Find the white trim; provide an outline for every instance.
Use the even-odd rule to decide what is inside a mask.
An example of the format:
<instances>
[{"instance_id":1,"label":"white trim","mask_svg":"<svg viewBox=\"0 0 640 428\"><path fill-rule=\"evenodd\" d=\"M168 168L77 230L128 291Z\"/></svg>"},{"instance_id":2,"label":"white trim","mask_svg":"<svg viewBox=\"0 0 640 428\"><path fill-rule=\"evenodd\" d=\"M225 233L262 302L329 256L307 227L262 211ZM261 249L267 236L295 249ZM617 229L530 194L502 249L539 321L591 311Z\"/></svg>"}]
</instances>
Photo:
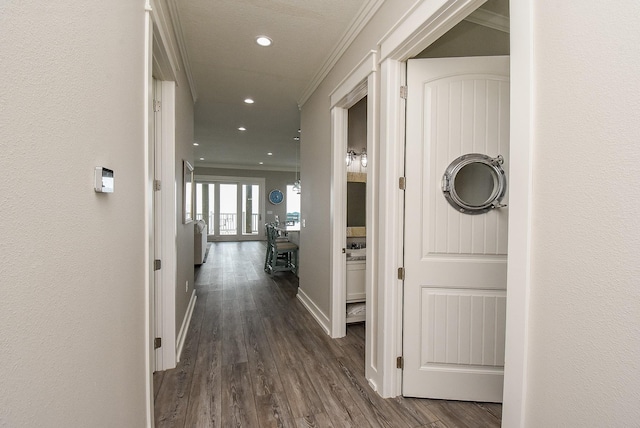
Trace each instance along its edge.
<instances>
[{"instance_id":1,"label":"white trim","mask_svg":"<svg viewBox=\"0 0 640 428\"><path fill-rule=\"evenodd\" d=\"M511 32L510 31L510 20L508 16L501 15L484 9L477 9L471 14L465 18L465 20L473 23L507 33Z\"/></svg>"},{"instance_id":2,"label":"white trim","mask_svg":"<svg viewBox=\"0 0 640 428\"><path fill-rule=\"evenodd\" d=\"M378 238L379 225L378 221L379 215L379 183L378 162L380 149L379 144L378 124L379 112L379 98L378 94L379 82L379 74L376 66L376 71L371 72L367 78L367 149L369 164L367 173L366 206L366 221L367 227L365 281L366 298L367 302L365 316L365 320L368 326L365 333L365 377L374 390L378 392L379 374L379 351L375 345L380 342L380 338L384 336L384 332L380 328L378 315L380 287L376 273L378 262L376 257L379 253ZM377 52L374 56L373 61L377 62Z\"/></svg>"},{"instance_id":3,"label":"white trim","mask_svg":"<svg viewBox=\"0 0 640 428\"><path fill-rule=\"evenodd\" d=\"M195 164L195 168L206 168L229 169L245 170L256 171L268 171L291 172L295 172L297 167L281 166L250 165L234 164L228 164L206 163L199 162Z\"/></svg>"},{"instance_id":4,"label":"white trim","mask_svg":"<svg viewBox=\"0 0 640 428\"><path fill-rule=\"evenodd\" d=\"M298 300L300 301L316 320L327 334L330 334L329 327L330 323L329 319L313 301L305 294L303 290L299 288L297 295Z\"/></svg>"},{"instance_id":5,"label":"white trim","mask_svg":"<svg viewBox=\"0 0 640 428\"><path fill-rule=\"evenodd\" d=\"M163 279L164 270L154 271L154 309L155 337L163 337L164 318L163 315L165 311L163 303ZM154 147L154 154L155 163L153 167L154 178L160 180L162 169L162 155L163 151L162 142L163 129L162 126L162 112L153 112L149 113L153 115L152 123L154 127L153 141ZM154 258L161 259L162 257L163 240L162 219L162 192L153 191L154 235ZM153 97L154 103L158 102L162 103L162 82L157 80L156 65L156 55L157 51L154 48L153 85ZM155 349L155 370L163 370L163 347Z\"/></svg>"},{"instance_id":6,"label":"white trim","mask_svg":"<svg viewBox=\"0 0 640 428\"><path fill-rule=\"evenodd\" d=\"M194 105L197 100L197 89L192 74L188 52L184 41L184 37L179 11L175 3L175 0L167 0L170 18L174 27L174 32L181 56L185 74L187 78Z\"/></svg>"},{"instance_id":7,"label":"white trim","mask_svg":"<svg viewBox=\"0 0 640 428\"><path fill-rule=\"evenodd\" d=\"M317 73L315 74L310 83L303 92L298 104L300 108L304 105L318 87L333 68L344 53L382 5L385 0L368 0L361 8L357 15L349 25L343 34L340 40L329 55Z\"/></svg>"},{"instance_id":8,"label":"white trim","mask_svg":"<svg viewBox=\"0 0 640 428\"><path fill-rule=\"evenodd\" d=\"M162 288L162 305L161 309L162 325L162 367L158 367L157 370L167 370L175 367L177 362L175 353L176 333L176 293L177 271L177 228L178 220L177 216L176 189L171 183L176 183L175 159L176 153L175 93L176 84L172 81L161 81L162 102L161 113L161 143L160 168L159 175L162 185L159 194L161 202L161 216L160 233L161 245L160 258L162 262L162 267L160 271Z\"/></svg>"},{"instance_id":9,"label":"white trim","mask_svg":"<svg viewBox=\"0 0 640 428\"><path fill-rule=\"evenodd\" d=\"M534 65L533 54L533 11L534 0L525 0L510 3L510 19L512 26L510 37L511 55L510 74L511 88L510 137L509 228L507 284L507 300L504 385L502 423L506 427L521 427L525 425L528 358L530 276L533 180L532 176L533 160L533 117L534 87L532 74Z\"/></svg>"},{"instance_id":10,"label":"white trim","mask_svg":"<svg viewBox=\"0 0 640 428\"><path fill-rule=\"evenodd\" d=\"M166 14L163 8L161 1L151 0L151 12L153 20L155 40L159 36L160 40L158 41L164 49L165 58L168 60L172 75L163 77L166 79L175 80L177 75L177 71L180 70L179 62L174 45L170 36L171 28L169 24L166 20Z\"/></svg>"},{"instance_id":11,"label":"white trim","mask_svg":"<svg viewBox=\"0 0 640 428\"><path fill-rule=\"evenodd\" d=\"M404 15L380 41L380 61L390 58L402 61L416 55L440 37L485 2L487 0L420 0Z\"/></svg>"},{"instance_id":12,"label":"white trim","mask_svg":"<svg viewBox=\"0 0 640 428\"><path fill-rule=\"evenodd\" d=\"M222 176L212 175L200 174L193 177L196 182L218 182L231 183L250 184L254 184L257 182L263 186L265 186L265 177L248 177Z\"/></svg>"},{"instance_id":13,"label":"white trim","mask_svg":"<svg viewBox=\"0 0 640 428\"><path fill-rule=\"evenodd\" d=\"M151 88L152 84L153 38L153 25L149 0L145 1L144 35L144 75L142 80L143 90L143 115L144 141L146 145L144 166L145 183L144 204L145 213L144 217L147 242L144 246L145 258L148 267L144 270L144 285L145 291L144 314L145 341L144 345L145 365L145 427L150 428L155 427L154 416L154 397L153 376L155 357L153 345L154 323L154 290L153 283L154 279L153 264L154 251L153 210L153 200L151 196L153 191L153 184L152 155L151 151L153 146L150 116L152 100Z\"/></svg>"},{"instance_id":14,"label":"white trim","mask_svg":"<svg viewBox=\"0 0 640 428\"><path fill-rule=\"evenodd\" d=\"M190 323L195 306L197 298L196 292L197 291L193 290L181 327L178 334L175 350L175 357L177 362L180 362L181 355L188 332Z\"/></svg>"},{"instance_id":15,"label":"white trim","mask_svg":"<svg viewBox=\"0 0 640 428\"><path fill-rule=\"evenodd\" d=\"M404 64L399 61L389 59L381 63L380 133L379 196L380 201L378 241L378 265L377 270L380 302L377 314L380 331L385 333L380 337L378 346L379 394L383 397L393 397L401 394L401 370L396 368L396 357L402 355L402 281L397 280L397 268L403 265L403 225L404 193L398 188L398 178L404 175L404 101L400 96L400 87L405 80Z\"/></svg>"},{"instance_id":16,"label":"white trim","mask_svg":"<svg viewBox=\"0 0 640 428\"><path fill-rule=\"evenodd\" d=\"M331 148L331 188L330 223L330 246L331 250L330 267L330 323L331 327L330 336L334 338L344 337L346 333L346 256L343 252L346 244L346 170L345 154L347 150L348 130L348 111L346 107L334 107L331 111L331 128L332 141Z\"/></svg>"},{"instance_id":17,"label":"white trim","mask_svg":"<svg viewBox=\"0 0 640 428\"><path fill-rule=\"evenodd\" d=\"M377 51L371 50L352 70L338 85L330 95L330 103L331 109L341 102L341 107L348 108L352 106L366 95L367 87L367 78L369 74L376 71L377 67Z\"/></svg>"}]
</instances>

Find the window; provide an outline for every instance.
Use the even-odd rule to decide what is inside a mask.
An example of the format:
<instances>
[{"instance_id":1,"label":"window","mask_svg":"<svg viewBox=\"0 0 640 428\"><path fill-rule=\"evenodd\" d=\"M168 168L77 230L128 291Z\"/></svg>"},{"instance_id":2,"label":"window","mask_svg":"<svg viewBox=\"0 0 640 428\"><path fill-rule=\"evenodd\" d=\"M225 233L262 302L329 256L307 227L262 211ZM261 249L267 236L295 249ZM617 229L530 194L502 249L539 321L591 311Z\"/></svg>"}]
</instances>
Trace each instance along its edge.
<instances>
[{"instance_id":1,"label":"window","mask_svg":"<svg viewBox=\"0 0 640 428\"><path fill-rule=\"evenodd\" d=\"M300 194L293 190L293 185L286 185L286 224L290 225L294 225L300 222Z\"/></svg>"}]
</instances>

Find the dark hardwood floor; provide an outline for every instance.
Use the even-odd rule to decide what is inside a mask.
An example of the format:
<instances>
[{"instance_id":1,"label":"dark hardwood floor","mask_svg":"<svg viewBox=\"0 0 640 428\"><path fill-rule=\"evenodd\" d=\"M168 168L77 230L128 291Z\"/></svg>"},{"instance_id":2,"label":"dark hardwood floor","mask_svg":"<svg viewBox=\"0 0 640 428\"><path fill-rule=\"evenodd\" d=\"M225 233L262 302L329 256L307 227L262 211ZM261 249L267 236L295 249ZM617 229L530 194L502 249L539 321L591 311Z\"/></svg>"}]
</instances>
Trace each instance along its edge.
<instances>
[{"instance_id":1,"label":"dark hardwood floor","mask_svg":"<svg viewBox=\"0 0 640 428\"><path fill-rule=\"evenodd\" d=\"M296 298L298 279L289 272L280 272L271 277L263 271L265 247L263 242L211 243L206 263L196 270L197 301L180 363L176 368L154 374L156 427L434 427L500 427L502 405L407 398L382 399L368 385L364 377L364 324L350 325L344 338L334 340L327 335Z\"/></svg>"}]
</instances>

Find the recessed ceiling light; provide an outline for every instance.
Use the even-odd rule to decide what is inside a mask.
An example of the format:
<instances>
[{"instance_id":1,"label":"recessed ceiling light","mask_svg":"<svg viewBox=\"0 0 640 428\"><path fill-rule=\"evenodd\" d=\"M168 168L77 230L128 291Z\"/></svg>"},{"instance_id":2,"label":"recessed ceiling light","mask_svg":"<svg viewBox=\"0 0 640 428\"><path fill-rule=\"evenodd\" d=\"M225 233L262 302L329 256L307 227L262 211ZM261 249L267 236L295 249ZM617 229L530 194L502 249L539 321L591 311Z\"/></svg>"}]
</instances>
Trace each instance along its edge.
<instances>
[{"instance_id":1,"label":"recessed ceiling light","mask_svg":"<svg viewBox=\"0 0 640 428\"><path fill-rule=\"evenodd\" d=\"M256 39L257 44L264 47L270 46L272 43L272 41L269 37L265 36L258 36Z\"/></svg>"},{"instance_id":2,"label":"recessed ceiling light","mask_svg":"<svg viewBox=\"0 0 640 428\"><path fill-rule=\"evenodd\" d=\"M272 156L274 154L272 152L268 152L267 154L268 156Z\"/></svg>"},{"instance_id":3,"label":"recessed ceiling light","mask_svg":"<svg viewBox=\"0 0 640 428\"><path fill-rule=\"evenodd\" d=\"M259 162L260 165L263 165L265 163L263 162Z\"/></svg>"},{"instance_id":4,"label":"recessed ceiling light","mask_svg":"<svg viewBox=\"0 0 640 428\"><path fill-rule=\"evenodd\" d=\"M301 129L298 129L298 133L301 133Z\"/></svg>"},{"instance_id":5,"label":"recessed ceiling light","mask_svg":"<svg viewBox=\"0 0 640 428\"><path fill-rule=\"evenodd\" d=\"M243 101L248 104L253 104L254 102L254 100L250 98L248 98Z\"/></svg>"},{"instance_id":6,"label":"recessed ceiling light","mask_svg":"<svg viewBox=\"0 0 640 428\"><path fill-rule=\"evenodd\" d=\"M199 146L199 143L195 142L192 144L195 146Z\"/></svg>"},{"instance_id":7,"label":"recessed ceiling light","mask_svg":"<svg viewBox=\"0 0 640 428\"><path fill-rule=\"evenodd\" d=\"M300 139L300 137L294 137L294 140L299 141Z\"/></svg>"},{"instance_id":8,"label":"recessed ceiling light","mask_svg":"<svg viewBox=\"0 0 640 428\"><path fill-rule=\"evenodd\" d=\"M198 159L201 160L201 161L205 159L202 157Z\"/></svg>"},{"instance_id":9,"label":"recessed ceiling light","mask_svg":"<svg viewBox=\"0 0 640 428\"><path fill-rule=\"evenodd\" d=\"M241 131L246 131L246 128L244 127L239 127L238 130Z\"/></svg>"}]
</instances>

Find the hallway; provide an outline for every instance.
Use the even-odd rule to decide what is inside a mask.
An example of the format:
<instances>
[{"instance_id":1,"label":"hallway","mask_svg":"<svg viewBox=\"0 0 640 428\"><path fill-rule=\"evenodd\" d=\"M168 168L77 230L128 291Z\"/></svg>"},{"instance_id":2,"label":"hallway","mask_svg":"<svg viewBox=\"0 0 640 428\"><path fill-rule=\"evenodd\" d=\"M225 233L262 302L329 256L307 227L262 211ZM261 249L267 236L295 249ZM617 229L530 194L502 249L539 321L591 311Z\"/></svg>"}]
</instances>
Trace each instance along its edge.
<instances>
[{"instance_id":1,"label":"hallway","mask_svg":"<svg viewBox=\"0 0 640 428\"><path fill-rule=\"evenodd\" d=\"M262 270L265 252L264 242L222 242L210 244L207 260L196 272L196 291L198 297L180 363L175 369L154 374L155 418L157 427L382 427L500 427L501 405L404 398L382 399L368 385L364 377L364 324L349 325L345 338L333 340L326 334L296 298L298 279L289 272L269 276Z\"/></svg>"}]
</instances>

